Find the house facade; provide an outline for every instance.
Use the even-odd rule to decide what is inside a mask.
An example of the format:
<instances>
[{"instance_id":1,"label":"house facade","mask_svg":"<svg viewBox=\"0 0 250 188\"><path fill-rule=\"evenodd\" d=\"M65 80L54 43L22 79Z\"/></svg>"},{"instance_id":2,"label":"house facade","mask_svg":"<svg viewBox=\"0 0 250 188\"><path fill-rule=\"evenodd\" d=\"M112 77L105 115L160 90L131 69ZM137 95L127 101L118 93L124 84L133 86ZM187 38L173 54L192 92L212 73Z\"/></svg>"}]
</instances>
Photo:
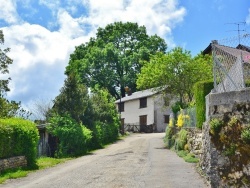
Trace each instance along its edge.
<instances>
[{"instance_id":1,"label":"house facade","mask_svg":"<svg viewBox=\"0 0 250 188\"><path fill-rule=\"evenodd\" d=\"M116 101L117 108L120 113L122 126L123 126L125 131L144 132L164 132L169 121L171 113L171 108L164 105L164 101L161 95L157 92L151 89L140 91L131 94Z\"/></svg>"}]
</instances>

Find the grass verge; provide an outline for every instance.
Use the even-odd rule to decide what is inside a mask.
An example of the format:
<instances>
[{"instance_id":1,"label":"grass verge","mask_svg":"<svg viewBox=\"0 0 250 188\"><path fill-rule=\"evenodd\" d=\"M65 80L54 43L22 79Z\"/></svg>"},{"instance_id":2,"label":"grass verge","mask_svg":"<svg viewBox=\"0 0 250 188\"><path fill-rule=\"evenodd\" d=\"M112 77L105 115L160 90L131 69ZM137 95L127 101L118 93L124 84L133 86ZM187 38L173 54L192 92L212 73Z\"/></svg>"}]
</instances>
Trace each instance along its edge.
<instances>
[{"instance_id":1,"label":"grass verge","mask_svg":"<svg viewBox=\"0 0 250 188\"><path fill-rule=\"evenodd\" d=\"M199 159L194 156L196 155L189 153L190 152L183 150L178 151L176 152L178 156L184 159L185 161L186 162L191 163L195 163L199 162Z\"/></svg>"},{"instance_id":2,"label":"grass verge","mask_svg":"<svg viewBox=\"0 0 250 188\"><path fill-rule=\"evenodd\" d=\"M0 184L4 183L7 179L14 179L24 177L26 177L28 173L29 173L35 170L24 168L18 168L14 169L9 169L4 171L0 173ZM61 159L46 157L40 157L42 158L38 158L37 163L39 171L41 169L43 169L48 168L56 165L60 163L62 163L68 160L73 159L71 158L61 158ZM36 170L38 169L34 169Z\"/></svg>"}]
</instances>

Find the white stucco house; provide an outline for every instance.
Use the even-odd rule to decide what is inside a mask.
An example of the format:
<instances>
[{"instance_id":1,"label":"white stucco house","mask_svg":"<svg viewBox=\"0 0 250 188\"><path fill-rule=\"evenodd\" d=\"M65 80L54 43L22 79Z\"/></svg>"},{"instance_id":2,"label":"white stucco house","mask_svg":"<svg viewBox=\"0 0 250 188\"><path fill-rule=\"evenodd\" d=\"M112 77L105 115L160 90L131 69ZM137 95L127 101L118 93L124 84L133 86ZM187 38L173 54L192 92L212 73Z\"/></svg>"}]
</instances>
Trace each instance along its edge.
<instances>
[{"instance_id":1,"label":"white stucco house","mask_svg":"<svg viewBox=\"0 0 250 188\"><path fill-rule=\"evenodd\" d=\"M164 100L158 92L152 89L147 90L139 91L127 96L120 99L115 102L118 110L121 114L121 122L124 127L125 131L129 131L131 130L137 132L164 132L167 124L169 123L170 116L172 112L170 107L166 107L164 104Z\"/></svg>"}]
</instances>

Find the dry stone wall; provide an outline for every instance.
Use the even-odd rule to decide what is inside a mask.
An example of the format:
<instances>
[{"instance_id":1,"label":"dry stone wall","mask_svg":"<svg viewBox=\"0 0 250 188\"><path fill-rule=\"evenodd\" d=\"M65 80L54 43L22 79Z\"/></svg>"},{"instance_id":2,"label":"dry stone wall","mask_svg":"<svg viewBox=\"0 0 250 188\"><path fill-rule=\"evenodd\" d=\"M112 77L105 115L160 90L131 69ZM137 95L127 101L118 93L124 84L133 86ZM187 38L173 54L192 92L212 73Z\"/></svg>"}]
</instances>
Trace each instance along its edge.
<instances>
[{"instance_id":1,"label":"dry stone wall","mask_svg":"<svg viewBox=\"0 0 250 188\"><path fill-rule=\"evenodd\" d=\"M245 90L222 93L210 94L206 97L206 103L207 105L206 110L207 119L203 126L202 133L202 154L200 164L203 171L207 176L213 188L222 187L250 187L250 158L249 153L250 144L244 143L239 133L241 133L242 129L250 126L250 89ZM222 119L224 123L222 129L217 133L217 137L211 134L210 124L210 120L215 118ZM238 120L232 125L229 123L234 118ZM232 137L227 136L230 130ZM234 146L234 148L228 147L228 144ZM225 145L221 144L224 138Z\"/></svg>"},{"instance_id":2,"label":"dry stone wall","mask_svg":"<svg viewBox=\"0 0 250 188\"><path fill-rule=\"evenodd\" d=\"M194 154L196 157L200 158L202 153L202 131L200 129L196 128L185 128L188 132L187 137L187 141L188 147L190 151L190 153Z\"/></svg>"},{"instance_id":3,"label":"dry stone wall","mask_svg":"<svg viewBox=\"0 0 250 188\"><path fill-rule=\"evenodd\" d=\"M4 170L14 168L23 167L27 166L27 161L25 157L26 156L15 156L17 157L13 157L5 159L0 159L0 172Z\"/></svg>"}]
</instances>

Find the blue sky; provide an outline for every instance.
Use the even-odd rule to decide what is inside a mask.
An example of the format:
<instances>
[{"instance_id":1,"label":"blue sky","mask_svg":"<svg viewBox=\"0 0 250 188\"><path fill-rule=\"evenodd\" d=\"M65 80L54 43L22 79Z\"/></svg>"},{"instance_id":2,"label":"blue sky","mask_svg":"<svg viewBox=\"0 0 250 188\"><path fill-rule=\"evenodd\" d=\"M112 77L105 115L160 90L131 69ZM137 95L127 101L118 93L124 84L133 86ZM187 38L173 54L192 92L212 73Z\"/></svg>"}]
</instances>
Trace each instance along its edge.
<instances>
[{"instance_id":1,"label":"blue sky","mask_svg":"<svg viewBox=\"0 0 250 188\"><path fill-rule=\"evenodd\" d=\"M104 27L108 24L117 21L124 21L136 22L140 25L145 25L149 35L157 34L165 39L170 49L176 46L181 46L195 55L206 48L213 39L221 39L233 36L237 36L237 25L227 23L246 22L246 24L240 25L241 33L250 33L250 0L209 0L141 0L110 0L106 1L102 0L0 0L0 29L4 30L5 40L5 47L10 47L11 51L8 55L15 61L10 67L10 76L12 80L10 84L11 90L8 94L8 98L22 102L25 107L29 107L33 102L39 99L48 100L53 100L59 93L65 78L64 71L69 59L69 55L73 52L75 47L88 41L90 37L94 37L98 27Z\"/></svg>"}]
</instances>

